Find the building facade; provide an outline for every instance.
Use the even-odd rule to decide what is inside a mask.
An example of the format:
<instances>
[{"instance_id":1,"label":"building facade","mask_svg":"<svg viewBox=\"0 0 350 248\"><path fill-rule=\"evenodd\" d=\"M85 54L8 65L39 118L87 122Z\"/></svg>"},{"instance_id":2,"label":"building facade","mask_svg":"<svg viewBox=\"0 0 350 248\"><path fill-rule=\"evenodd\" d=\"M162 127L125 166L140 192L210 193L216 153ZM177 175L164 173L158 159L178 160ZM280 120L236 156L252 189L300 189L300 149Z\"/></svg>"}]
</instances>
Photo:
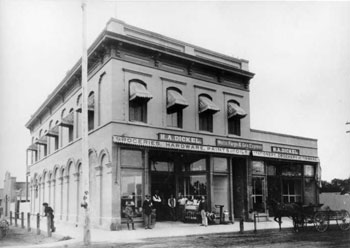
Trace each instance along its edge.
<instances>
[{"instance_id":1,"label":"building facade","mask_svg":"<svg viewBox=\"0 0 350 248\"><path fill-rule=\"evenodd\" d=\"M123 210L126 201L133 201L138 222L142 220L141 204L146 194L152 194L157 190L164 200L179 193L189 197L206 196L210 206L223 205L228 212L231 220L242 217L249 218L250 211L268 212L267 199L271 198L283 202L302 202L306 204L318 202L319 160L317 154L317 140L250 129L249 84L254 75L248 68L248 61L227 56L132 26L113 18L89 49L88 78L89 102L88 113L90 189L93 226L118 230L124 221ZM79 61L25 125L32 134L32 142L27 150L27 174L30 180L31 212L40 212L42 202L49 202L55 210L57 220L81 224L83 211L80 207L82 195L81 134L81 65Z\"/></svg>"}]
</instances>

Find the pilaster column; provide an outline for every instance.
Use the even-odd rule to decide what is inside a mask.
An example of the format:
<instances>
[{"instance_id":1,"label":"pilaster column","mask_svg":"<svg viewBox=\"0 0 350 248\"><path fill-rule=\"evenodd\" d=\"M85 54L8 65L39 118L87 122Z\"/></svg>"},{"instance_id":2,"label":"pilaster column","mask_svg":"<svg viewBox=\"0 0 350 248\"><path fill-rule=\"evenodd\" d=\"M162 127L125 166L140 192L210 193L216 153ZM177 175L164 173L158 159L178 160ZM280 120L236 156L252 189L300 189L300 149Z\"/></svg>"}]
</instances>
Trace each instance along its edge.
<instances>
[{"instance_id":1,"label":"pilaster column","mask_svg":"<svg viewBox=\"0 0 350 248\"><path fill-rule=\"evenodd\" d=\"M112 163L110 162L105 164L106 174L112 174Z\"/></svg>"},{"instance_id":2,"label":"pilaster column","mask_svg":"<svg viewBox=\"0 0 350 248\"><path fill-rule=\"evenodd\" d=\"M51 197L51 180L47 180L46 185L47 183L48 188L47 186L48 194L47 192L48 199L47 200L50 206L52 206Z\"/></svg>"},{"instance_id":3,"label":"pilaster column","mask_svg":"<svg viewBox=\"0 0 350 248\"><path fill-rule=\"evenodd\" d=\"M95 176L97 177L101 177L102 175L102 168L104 167L100 166L96 166L94 167L95 169Z\"/></svg>"},{"instance_id":4,"label":"pilaster column","mask_svg":"<svg viewBox=\"0 0 350 248\"><path fill-rule=\"evenodd\" d=\"M59 208L60 220L62 220L63 204L63 176L62 176L58 178L58 185L60 189L60 197Z\"/></svg>"},{"instance_id":5,"label":"pilaster column","mask_svg":"<svg viewBox=\"0 0 350 248\"><path fill-rule=\"evenodd\" d=\"M56 193L56 179L52 179L51 181L52 197L52 202L51 202L54 209L56 206L56 196L57 198Z\"/></svg>"}]
</instances>

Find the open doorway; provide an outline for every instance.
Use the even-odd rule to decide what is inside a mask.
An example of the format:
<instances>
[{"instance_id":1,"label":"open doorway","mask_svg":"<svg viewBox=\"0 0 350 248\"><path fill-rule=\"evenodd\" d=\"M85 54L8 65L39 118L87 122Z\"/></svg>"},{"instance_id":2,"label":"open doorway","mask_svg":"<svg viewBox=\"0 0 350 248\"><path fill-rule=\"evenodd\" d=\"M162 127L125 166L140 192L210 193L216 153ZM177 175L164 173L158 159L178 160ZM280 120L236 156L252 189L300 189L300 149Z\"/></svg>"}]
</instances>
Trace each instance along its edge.
<instances>
[{"instance_id":1,"label":"open doorway","mask_svg":"<svg viewBox=\"0 0 350 248\"><path fill-rule=\"evenodd\" d=\"M162 202L153 202L156 209L156 217L158 221L170 220L170 215L168 206L167 202L171 195L175 196L176 190L175 171L175 167L174 160L171 155L167 152L152 151L150 154L150 179L152 199L156 193L160 198Z\"/></svg>"}]
</instances>

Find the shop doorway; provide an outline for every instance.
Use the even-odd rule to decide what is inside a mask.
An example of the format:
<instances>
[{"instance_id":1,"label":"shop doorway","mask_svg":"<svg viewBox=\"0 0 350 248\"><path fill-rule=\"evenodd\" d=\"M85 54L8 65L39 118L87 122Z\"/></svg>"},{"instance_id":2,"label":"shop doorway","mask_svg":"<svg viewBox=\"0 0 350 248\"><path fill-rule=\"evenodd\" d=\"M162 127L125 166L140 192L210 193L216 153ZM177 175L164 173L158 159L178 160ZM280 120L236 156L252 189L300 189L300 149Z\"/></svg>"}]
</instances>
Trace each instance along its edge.
<instances>
[{"instance_id":1,"label":"shop doorway","mask_svg":"<svg viewBox=\"0 0 350 248\"><path fill-rule=\"evenodd\" d=\"M175 167L174 159L172 155L168 152L156 151L152 151L150 154L150 184L151 188L150 190L152 198L156 193L160 198L162 202L157 202L153 205L156 207L156 217L158 221L170 220L170 215L168 205L168 200L171 196L171 195L175 196L176 190Z\"/></svg>"},{"instance_id":2,"label":"shop doorway","mask_svg":"<svg viewBox=\"0 0 350 248\"><path fill-rule=\"evenodd\" d=\"M202 196L204 196L208 199L207 179L208 161L208 157L202 154L188 153L177 153L165 151L153 150L149 152L150 176L150 191L153 196L157 191L162 200L159 208L157 211L157 220L161 221L164 220L171 220L171 214L168 205L168 200L172 195L176 198L179 193L188 199L198 199Z\"/></svg>"},{"instance_id":3,"label":"shop doorway","mask_svg":"<svg viewBox=\"0 0 350 248\"><path fill-rule=\"evenodd\" d=\"M266 203L265 198L266 200L265 187L266 189L265 180L266 182L265 177L252 177L252 196L253 211L255 211L261 213L265 213L266 209Z\"/></svg>"}]
</instances>

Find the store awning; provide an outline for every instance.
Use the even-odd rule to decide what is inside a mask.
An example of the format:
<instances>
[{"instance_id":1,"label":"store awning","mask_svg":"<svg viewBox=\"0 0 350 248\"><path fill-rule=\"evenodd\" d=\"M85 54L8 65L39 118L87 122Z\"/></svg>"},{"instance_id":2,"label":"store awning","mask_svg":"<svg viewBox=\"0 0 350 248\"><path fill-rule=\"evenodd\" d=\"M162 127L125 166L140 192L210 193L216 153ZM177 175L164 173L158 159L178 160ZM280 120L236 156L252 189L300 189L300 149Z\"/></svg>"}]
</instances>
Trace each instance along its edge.
<instances>
[{"instance_id":1,"label":"store awning","mask_svg":"<svg viewBox=\"0 0 350 248\"><path fill-rule=\"evenodd\" d=\"M38 146L35 144L31 144L27 149L27 150L32 151L37 151L38 150Z\"/></svg>"},{"instance_id":2,"label":"store awning","mask_svg":"<svg viewBox=\"0 0 350 248\"><path fill-rule=\"evenodd\" d=\"M174 90L168 90L167 93L167 111L168 113L172 113L185 108L189 105L186 99L178 92Z\"/></svg>"},{"instance_id":3,"label":"store awning","mask_svg":"<svg viewBox=\"0 0 350 248\"><path fill-rule=\"evenodd\" d=\"M74 125L74 112L70 112L67 116L63 117L59 125L65 127L70 127Z\"/></svg>"},{"instance_id":4,"label":"store awning","mask_svg":"<svg viewBox=\"0 0 350 248\"><path fill-rule=\"evenodd\" d=\"M46 135L50 137L58 137L59 135L58 125L54 127L49 130Z\"/></svg>"},{"instance_id":5,"label":"store awning","mask_svg":"<svg viewBox=\"0 0 350 248\"><path fill-rule=\"evenodd\" d=\"M129 100L132 101L137 99L138 100L143 100L147 101L153 98L153 97L149 91L147 90L143 84L135 82L131 82L130 85L130 95Z\"/></svg>"},{"instance_id":6,"label":"store awning","mask_svg":"<svg viewBox=\"0 0 350 248\"><path fill-rule=\"evenodd\" d=\"M221 110L216 106L208 97L200 96L199 99L199 113L209 112L213 114Z\"/></svg>"},{"instance_id":7,"label":"store awning","mask_svg":"<svg viewBox=\"0 0 350 248\"><path fill-rule=\"evenodd\" d=\"M45 135L39 138L39 139L35 141L35 144L40 145L47 145L47 136Z\"/></svg>"},{"instance_id":8,"label":"store awning","mask_svg":"<svg viewBox=\"0 0 350 248\"><path fill-rule=\"evenodd\" d=\"M228 117L229 119L233 117L242 118L243 118L247 115L246 111L242 108L236 103L232 102L228 102Z\"/></svg>"}]
</instances>

